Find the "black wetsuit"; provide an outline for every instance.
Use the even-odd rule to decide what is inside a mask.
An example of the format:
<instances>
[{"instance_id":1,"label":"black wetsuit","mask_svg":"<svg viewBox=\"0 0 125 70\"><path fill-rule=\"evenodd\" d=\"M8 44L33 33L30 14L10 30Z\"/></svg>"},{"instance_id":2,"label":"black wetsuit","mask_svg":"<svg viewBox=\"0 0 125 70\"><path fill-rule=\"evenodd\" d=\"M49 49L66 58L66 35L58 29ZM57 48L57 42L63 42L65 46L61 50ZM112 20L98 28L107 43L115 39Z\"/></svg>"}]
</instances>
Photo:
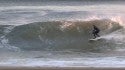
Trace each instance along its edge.
<instances>
[{"instance_id":1,"label":"black wetsuit","mask_svg":"<svg viewBox=\"0 0 125 70\"><path fill-rule=\"evenodd\" d=\"M98 33L100 32L100 29L98 28L94 25L93 26L93 32L92 32L94 36L94 38L99 37L100 37Z\"/></svg>"}]
</instances>

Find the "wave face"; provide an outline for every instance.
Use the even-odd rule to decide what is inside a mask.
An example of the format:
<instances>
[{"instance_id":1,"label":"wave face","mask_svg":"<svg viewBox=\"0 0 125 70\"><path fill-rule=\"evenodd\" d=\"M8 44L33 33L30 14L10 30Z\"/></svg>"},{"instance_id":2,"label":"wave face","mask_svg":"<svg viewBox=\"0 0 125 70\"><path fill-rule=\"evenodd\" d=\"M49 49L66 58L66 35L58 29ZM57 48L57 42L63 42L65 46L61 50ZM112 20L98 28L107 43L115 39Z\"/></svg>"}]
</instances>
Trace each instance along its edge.
<instances>
[{"instance_id":1,"label":"wave face","mask_svg":"<svg viewBox=\"0 0 125 70\"><path fill-rule=\"evenodd\" d=\"M111 38L111 40L109 41L110 38L109 37L113 36L110 34L114 34L114 32L116 32L121 29L123 29L123 28L119 23L106 19L103 19L101 20L82 21L54 21L42 22L38 22L22 25L16 26L6 35L5 35L8 40L9 40L8 44L12 46L15 46L23 50L71 50L88 51L101 51L107 49L113 49L115 45L114 39ZM100 28L101 32L100 34L104 36L108 36L105 39L105 40L95 42L91 43L88 40L93 37L91 33L92 29L92 25L96 25ZM12 26L11 24L9 27ZM107 42L108 40L109 42Z\"/></svg>"}]
</instances>

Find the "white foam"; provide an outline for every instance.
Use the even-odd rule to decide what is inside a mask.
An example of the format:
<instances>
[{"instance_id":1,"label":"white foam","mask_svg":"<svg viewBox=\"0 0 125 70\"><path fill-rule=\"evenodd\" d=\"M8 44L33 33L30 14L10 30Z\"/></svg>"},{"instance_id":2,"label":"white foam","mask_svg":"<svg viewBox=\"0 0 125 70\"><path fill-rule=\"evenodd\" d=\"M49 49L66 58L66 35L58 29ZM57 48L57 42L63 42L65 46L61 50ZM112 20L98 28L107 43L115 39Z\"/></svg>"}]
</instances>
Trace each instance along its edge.
<instances>
[{"instance_id":1,"label":"white foam","mask_svg":"<svg viewBox=\"0 0 125 70\"><path fill-rule=\"evenodd\" d=\"M27 10L28 8L28 10L32 9L36 10L39 9L46 10L50 10L63 11L90 11L101 10L102 11L103 9L103 12L107 12L114 11L115 13L115 11L119 12L119 9L121 13L122 12L125 12L125 10L120 9L122 8L124 8L124 5L92 5L86 6L87 5L83 6L16 6L4 7L0 7L0 10L7 10L11 9L12 10L19 9L23 9Z\"/></svg>"},{"instance_id":2,"label":"white foam","mask_svg":"<svg viewBox=\"0 0 125 70\"><path fill-rule=\"evenodd\" d=\"M3 32L4 32L4 35L0 37L1 45L0 44L1 47L0 48L3 48L15 51L19 51L21 50L17 47L9 45L9 42L7 38L6 37L7 34L10 33L15 26L8 26L7 28L6 26Z\"/></svg>"},{"instance_id":3,"label":"white foam","mask_svg":"<svg viewBox=\"0 0 125 70\"><path fill-rule=\"evenodd\" d=\"M125 65L125 59L121 58L113 57L100 57L98 58L72 58L71 60L71 58L68 60L64 60L66 59L62 60L47 59L46 60L44 59L27 59L29 58L25 59L10 59L2 62L1 60L0 65L1 66L29 66L34 67L38 66L43 67L73 67L71 66L76 67L124 67Z\"/></svg>"}]
</instances>

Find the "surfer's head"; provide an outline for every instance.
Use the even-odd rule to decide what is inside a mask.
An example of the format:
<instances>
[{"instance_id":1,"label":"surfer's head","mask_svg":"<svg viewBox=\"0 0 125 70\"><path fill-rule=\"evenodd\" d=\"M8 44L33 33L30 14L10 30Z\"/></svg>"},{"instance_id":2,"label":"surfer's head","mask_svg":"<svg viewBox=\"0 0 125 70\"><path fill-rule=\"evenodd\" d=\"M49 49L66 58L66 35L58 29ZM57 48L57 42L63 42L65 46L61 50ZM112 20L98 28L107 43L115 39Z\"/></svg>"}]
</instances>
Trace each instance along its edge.
<instances>
[{"instance_id":1,"label":"surfer's head","mask_svg":"<svg viewBox=\"0 0 125 70\"><path fill-rule=\"evenodd\" d=\"M96 27L94 24L93 27Z\"/></svg>"}]
</instances>

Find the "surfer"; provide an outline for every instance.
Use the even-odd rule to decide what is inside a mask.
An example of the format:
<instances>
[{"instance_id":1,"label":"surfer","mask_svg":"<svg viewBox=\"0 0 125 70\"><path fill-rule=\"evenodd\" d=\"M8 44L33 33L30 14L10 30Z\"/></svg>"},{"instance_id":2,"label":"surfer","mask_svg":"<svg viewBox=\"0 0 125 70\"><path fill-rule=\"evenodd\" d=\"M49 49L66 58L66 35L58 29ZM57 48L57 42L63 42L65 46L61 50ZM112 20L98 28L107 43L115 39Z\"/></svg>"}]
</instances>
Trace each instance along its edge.
<instances>
[{"instance_id":1,"label":"surfer","mask_svg":"<svg viewBox=\"0 0 125 70\"><path fill-rule=\"evenodd\" d=\"M94 37L94 38L99 37L101 36L98 34L100 31L100 30L97 26L93 25L93 29L92 33Z\"/></svg>"}]
</instances>

